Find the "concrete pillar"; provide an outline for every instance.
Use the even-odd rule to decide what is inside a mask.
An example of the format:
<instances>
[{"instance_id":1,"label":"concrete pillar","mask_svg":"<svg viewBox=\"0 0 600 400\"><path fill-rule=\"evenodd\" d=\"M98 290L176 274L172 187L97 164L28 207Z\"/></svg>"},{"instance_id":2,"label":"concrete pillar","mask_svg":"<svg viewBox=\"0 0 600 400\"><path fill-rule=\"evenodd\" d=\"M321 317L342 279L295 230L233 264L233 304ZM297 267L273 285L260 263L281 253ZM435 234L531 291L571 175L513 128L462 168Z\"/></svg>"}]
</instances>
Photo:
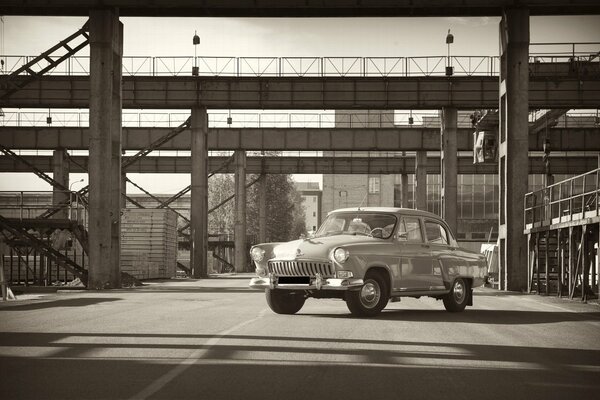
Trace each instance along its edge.
<instances>
[{"instance_id":1,"label":"concrete pillar","mask_svg":"<svg viewBox=\"0 0 600 400\"><path fill-rule=\"evenodd\" d=\"M121 216L125 198L121 195L123 178L121 168L122 113L122 67L123 45L123 24L117 20L117 23L113 25L112 48L112 61L113 65L112 86L111 140L111 251L111 265L117 269L118 284L117 287L120 287L120 261L121 239Z\"/></svg>"},{"instance_id":2,"label":"concrete pillar","mask_svg":"<svg viewBox=\"0 0 600 400\"><path fill-rule=\"evenodd\" d=\"M114 205L113 199L115 190L120 190L120 182L114 182L114 171L112 167L113 127L113 113L117 106L113 104L117 96L113 96L113 87L115 79L121 72L120 62L113 62L115 52L118 52L116 36L120 28L118 12L112 9L90 10L90 65L89 170L89 264L88 289L120 288L120 264L115 264L111 250L113 230L112 225L118 223L119 217L113 213ZM113 189L115 184L119 189Z\"/></svg>"},{"instance_id":3,"label":"concrete pillar","mask_svg":"<svg viewBox=\"0 0 600 400\"><path fill-rule=\"evenodd\" d=\"M523 201L528 189L528 102L529 71L528 58L529 36L529 11L525 8L504 9L500 27L501 56L500 93L499 165L500 191L499 239L500 243L499 259L500 273L500 288L508 290L525 290L527 286L527 245L524 231L524 216Z\"/></svg>"},{"instance_id":4,"label":"concrete pillar","mask_svg":"<svg viewBox=\"0 0 600 400\"><path fill-rule=\"evenodd\" d=\"M70 164L65 149L58 149L53 151L53 179L59 183L64 187L68 189L69 187L69 180ZM68 193L61 189L53 187L53 200L52 204L55 206L68 200ZM54 218L59 219L68 219L68 207L62 205L62 209L54 215Z\"/></svg>"},{"instance_id":5,"label":"concrete pillar","mask_svg":"<svg viewBox=\"0 0 600 400\"><path fill-rule=\"evenodd\" d=\"M122 209L127 208L127 201L126 197L127 191L127 176L126 172L122 171L121 172L121 207Z\"/></svg>"},{"instance_id":6,"label":"concrete pillar","mask_svg":"<svg viewBox=\"0 0 600 400\"><path fill-rule=\"evenodd\" d=\"M206 108L196 108L191 109L191 156L192 160L191 179L191 236L192 240L191 259L192 274L195 279L208 277L207 261L208 243L208 147L207 143L208 133L208 116Z\"/></svg>"},{"instance_id":7,"label":"concrete pillar","mask_svg":"<svg viewBox=\"0 0 600 400\"><path fill-rule=\"evenodd\" d=\"M416 191L414 208L421 210L427 210L427 151L417 151L416 155L415 172L415 191Z\"/></svg>"},{"instance_id":8,"label":"concrete pillar","mask_svg":"<svg viewBox=\"0 0 600 400\"><path fill-rule=\"evenodd\" d=\"M458 172L457 167L457 109L453 108L444 108L442 112L441 137L441 176L442 188L441 192L442 210L442 216L448 224L454 234L457 232L457 177Z\"/></svg>"},{"instance_id":9,"label":"concrete pillar","mask_svg":"<svg viewBox=\"0 0 600 400\"><path fill-rule=\"evenodd\" d=\"M241 272L245 271L247 254L246 243L246 162L246 155L245 151L236 151L235 154L235 212L234 233L235 259L234 263L236 272Z\"/></svg>"},{"instance_id":10,"label":"concrete pillar","mask_svg":"<svg viewBox=\"0 0 600 400\"><path fill-rule=\"evenodd\" d=\"M408 174L401 174L400 178L401 180L401 207L404 208L408 208L409 206L409 178Z\"/></svg>"},{"instance_id":11,"label":"concrete pillar","mask_svg":"<svg viewBox=\"0 0 600 400\"><path fill-rule=\"evenodd\" d=\"M266 197L267 191L267 176L263 173L258 183L259 185L258 189L259 191L259 240L258 238L259 243L265 243L267 240L266 228L267 222L266 223L267 205Z\"/></svg>"}]
</instances>

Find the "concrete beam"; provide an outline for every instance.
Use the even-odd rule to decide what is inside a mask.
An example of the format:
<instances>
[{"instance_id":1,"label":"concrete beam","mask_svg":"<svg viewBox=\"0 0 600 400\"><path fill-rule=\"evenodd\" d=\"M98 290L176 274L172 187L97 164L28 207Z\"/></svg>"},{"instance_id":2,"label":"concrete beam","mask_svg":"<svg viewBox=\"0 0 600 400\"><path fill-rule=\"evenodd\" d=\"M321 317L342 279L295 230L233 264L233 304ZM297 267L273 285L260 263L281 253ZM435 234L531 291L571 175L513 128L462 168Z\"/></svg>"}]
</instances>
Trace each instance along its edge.
<instances>
[{"instance_id":1,"label":"concrete beam","mask_svg":"<svg viewBox=\"0 0 600 400\"><path fill-rule=\"evenodd\" d=\"M442 1L438 0L397 0L392 2L384 0L371 0L367 2L355 0L344 1L334 0L321 0L317 2L302 0L288 0L281 2L236 0L222 1L156 0L145 2L126 0L90 0L86 1L66 0L51 2L47 0L27 0L26 4L20 1L6 1L0 8L0 15L51 15L86 16L89 8L110 6L118 7L122 16L189 17L397 17L499 16L503 7L513 2L504 0L471 0L467 2L463 0ZM598 5L594 1L578 0L563 1L559 0L546 0L542 2L531 0L522 0L518 3L531 9L531 15L572 15L600 13Z\"/></svg>"},{"instance_id":2,"label":"concrete beam","mask_svg":"<svg viewBox=\"0 0 600 400\"><path fill-rule=\"evenodd\" d=\"M429 167L430 164L425 151L418 151L416 155L414 172L415 174L415 201L414 208L422 210L427 210L427 174L430 172Z\"/></svg>"},{"instance_id":3,"label":"concrete beam","mask_svg":"<svg viewBox=\"0 0 600 400\"><path fill-rule=\"evenodd\" d=\"M118 31L119 19L117 11L107 9L90 11L90 89L88 93L90 113L90 137L89 178L90 185L89 196L89 260L88 289L102 289L117 288L121 287L120 266L113 258L115 253L112 253L113 225L118 225L121 213L113 214L113 171L112 167L113 127L113 113L117 106L113 97L114 77L120 75L121 67L114 55L117 50L115 36ZM116 190L120 193L120 175ZM118 71L114 70L118 64Z\"/></svg>"},{"instance_id":4,"label":"concrete beam","mask_svg":"<svg viewBox=\"0 0 600 400\"><path fill-rule=\"evenodd\" d=\"M209 150L282 151L388 151L393 148L403 151L440 151L439 128L405 127L395 128L209 128L207 141ZM51 150L59 148L66 148L70 150L87 150L89 146L89 129L74 127L13 127L5 126L0 128L0 144L13 150L24 149ZM553 151L600 151L600 127L572 127L568 128L548 128L547 133ZM153 142L170 132L173 128L140 128L124 127L123 131L122 148L126 150L138 150L146 148ZM185 130L170 141L161 146L160 150L175 150L188 151L191 138L189 130ZM457 128L457 151L473 151L473 128ZM543 151L543 144L546 134L545 130L529 135L529 151Z\"/></svg>"},{"instance_id":5,"label":"concrete beam","mask_svg":"<svg viewBox=\"0 0 600 400\"><path fill-rule=\"evenodd\" d=\"M412 174L415 170L415 157L400 158L392 157L247 157L247 174ZM182 173L189 174L191 170L191 157L146 156L139 162L127 169L126 173ZM580 174L597 168L597 156L577 157L551 157L550 169L553 174ZM493 174L498 172L498 164L476 165L472 164L472 157L458 157L458 174ZM28 167L6 156L0 156L0 172L30 172ZM52 156L23 156L26 160L44 172L52 172ZM541 156L529 158L528 168L530 174L544 174L544 164ZM427 174L440 174L440 157L428 157L427 162ZM87 172L88 158L84 156L74 156L74 160L87 169L84 171L72 164L71 173ZM209 157L209 170L215 170L226 161L229 157ZM234 168L230 165L221 173L234 173Z\"/></svg>"},{"instance_id":6,"label":"concrete beam","mask_svg":"<svg viewBox=\"0 0 600 400\"><path fill-rule=\"evenodd\" d=\"M490 76L416 77L235 77L130 76L123 78L123 107L138 109L189 109L196 106L212 109L353 109L357 110L376 109L382 110L399 109L439 109L445 107L465 109L498 108L498 77ZM0 108L86 108L90 105L89 78L84 76L46 76L28 84L22 89L1 101ZM595 108L600 102L600 77L595 76L557 76L533 78L530 83L530 108Z\"/></svg>"},{"instance_id":7,"label":"concrete beam","mask_svg":"<svg viewBox=\"0 0 600 400\"><path fill-rule=\"evenodd\" d=\"M123 178L121 169L122 141L122 106L121 101L122 90L121 86L122 76L123 36L123 25L117 18L116 23L113 23L112 46L112 69L114 72L112 76L112 107L110 119L111 129L111 162L110 167L111 189L111 214L113 221L111 225L111 258L110 263L114 269L113 273L116 273L119 277L119 282L115 281L115 287L120 287L121 225L121 213L123 206L126 206L126 199L122 196Z\"/></svg>"},{"instance_id":8,"label":"concrete beam","mask_svg":"<svg viewBox=\"0 0 600 400\"><path fill-rule=\"evenodd\" d=\"M235 181L235 207L234 230L234 242L235 250L234 263L236 272L245 272L247 256L246 241L246 180L246 153L243 151L236 151L234 155Z\"/></svg>"},{"instance_id":9,"label":"concrete beam","mask_svg":"<svg viewBox=\"0 0 600 400\"><path fill-rule=\"evenodd\" d=\"M500 171L499 176L500 186L499 245L500 289L520 291L527 288L528 255L526 237L523 233L524 229L524 197L528 190L528 134L529 130L528 112L535 95L530 96L531 87L528 68L522 68L528 61L529 35L529 11L525 8L511 8L505 10L500 24L501 58L499 125L500 139L499 151Z\"/></svg>"},{"instance_id":10,"label":"concrete beam","mask_svg":"<svg viewBox=\"0 0 600 400\"><path fill-rule=\"evenodd\" d=\"M267 179L267 175L263 174L260 179L258 183L259 199L259 243L263 243L267 242Z\"/></svg>"},{"instance_id":11,"label":"concrete beam","mask_svg":"<svg viewBox=\"0 0 600 400\"><path fill-rule=\"evenodd\" d=\"M52 159L53 169L53 179L61 184L65 188L69 188L69 181L70 163L65 149L54 150ZM61 190L53 186L53 197L52 204L57 205L68 199L68 194ZM55 214L53 218L62 219L68 219L68 211L65 207Z\"/></svg>"},{"instance_id":12,"label":"concrete beam","mask_svg":"<svg viewBox=\"0 0 600 400\"><path fill-rule=\"evenodd\" d=\"M457 206L458 202L457 191L458 187L457 148L457 110L452 108L444 108L442 112L441 141L441 180L442 186L441 188L442 216L448 224L452 232L457 232Z\"/></svg>"},{"instance_id":13,"label":"concrete beam","mask_svg":"<svg viewBox=\"0 0 600 400\"><path fill-rule=\"evenodd\" d=\"M209 170L208 161L207 133L208 131L208 116L205 108L193 108L191 122L192 139L191 144L191 232L192 247L191 258L192 273L194 278L208 278L207 256L208 248L208 174Z\"/></svg>"}]
</instances>

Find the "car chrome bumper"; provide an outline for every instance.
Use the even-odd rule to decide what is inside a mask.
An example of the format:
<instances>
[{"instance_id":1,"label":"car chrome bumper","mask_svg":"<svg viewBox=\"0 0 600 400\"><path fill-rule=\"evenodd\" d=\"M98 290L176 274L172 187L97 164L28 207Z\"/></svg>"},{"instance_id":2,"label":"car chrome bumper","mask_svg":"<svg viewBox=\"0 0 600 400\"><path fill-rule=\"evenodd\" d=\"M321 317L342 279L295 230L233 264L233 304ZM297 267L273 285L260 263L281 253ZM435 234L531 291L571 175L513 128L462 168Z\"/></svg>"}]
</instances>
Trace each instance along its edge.
<instances>
[{"instance_id":1,"label":"car chrome bumper","mask_svg":"<svg viewBox=\"0 0 600 400\"><path fill-rule=\"evenodd\" d=\"M311 278L311 283L306 285L298 284L279 284L277 281L277 277L270 274L269 276L263 278L259 277L252 278L249 284L249 287L255 289L264 289L269 288L273 289L277 288L295 290L349 290L349 289L361 287L364 283L362 279L349 278L345 279L335 278L321 278L318 274L316 278Z\"/></svg>"}]
</instances>

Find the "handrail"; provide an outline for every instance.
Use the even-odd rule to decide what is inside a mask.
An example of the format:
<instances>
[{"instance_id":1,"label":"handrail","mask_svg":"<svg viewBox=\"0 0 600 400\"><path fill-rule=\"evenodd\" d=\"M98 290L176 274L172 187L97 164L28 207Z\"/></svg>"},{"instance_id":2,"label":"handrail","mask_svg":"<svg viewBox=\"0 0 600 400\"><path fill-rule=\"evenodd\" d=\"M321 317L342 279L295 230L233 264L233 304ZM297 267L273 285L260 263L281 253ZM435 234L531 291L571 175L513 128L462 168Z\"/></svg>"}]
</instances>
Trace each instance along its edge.
<instances>
[{"instance_id":1,"label":"handrail","mask_svg":"<svg viewBox=\"0 0 600 400\"><path fill-rule=\"evenodd\" d=\"M192 66L198 66L199 76L210 77L398 77L425 76L446 76L446 66L454 66L454 76L499 76L499 56L438 56L390 57L252 57L206 56L126 56L122 58L123 76L191 76ZM598 53L600 49L599 45L592 51L569 51L530 53L529 57L530 63L565 63L575 61L583 61L598 62ZM61 64L49 69L46 75L88 76L90 72L89 63L90 56L72 56ZM17 55L0 55L0 59L4 61L5 68L4 73L11 74L37 58L33 56Z\"/></svg>"},{"instance_id":2,"label":"handrail","mask_svg":"<svg viewBox=\"0 0 600 400\"><path fill-rule=\"evenodd\" d=\"M57 190L53 191L0 191L0 214L7 218L32 219L38 218L40 214L49 210L53 211L55 216L60 211L64 211L66 219L76 222L80 225L87 227L88 220L87 204L85 200L78 192ZM63 199L56 203L55 198ZM38 194L34 198L32 194Z\"/></svg>"},{"instance_id":3,"label":"handrail","mask_svg":"<svg viewBox=\"0 0 600 400\"><path fill-rule=\"evenodd\" d=\"M416 110L412 111L398 111L376 114L365 112L352 113L327 111L311 112L304 111L292 112L216 112L209 109L208 116L209 128L331 128L337 127L350 128L362 128L407 126L439 128L442 123L438 112ZM52 127L79 127L84 128L89 126L89 113L85 111L65 110L59 109L48 112L37 111L11 110L4 109L4 116L0 116L0 126L21 127L48 127L47 116L52 116ZM122 115L122 126L128 128L135 127L174 128L183 123L189 116L189 112L132 111L127 109ZM600 126L599 109L571 110L557 121L556 128L583 128ZM471 127L471 121L468 114L459 114L458 127ZM543 118L543 111L530 113L529 123ZM412 116L414 124L409 124ZM229 116L232 123L227 124Z\"/></svg>"},{"instance_id":4,"label":"handrail","mask_svg":"<svg viewBox=\"0 0 600 400\"><path fill-rule=\"evenodd\" d=\"M526 229L534 228L600 216L600 168L599 168L550 185L539 190L525 194L524 203L524 221Z\"/></svg>"}]
</instances>

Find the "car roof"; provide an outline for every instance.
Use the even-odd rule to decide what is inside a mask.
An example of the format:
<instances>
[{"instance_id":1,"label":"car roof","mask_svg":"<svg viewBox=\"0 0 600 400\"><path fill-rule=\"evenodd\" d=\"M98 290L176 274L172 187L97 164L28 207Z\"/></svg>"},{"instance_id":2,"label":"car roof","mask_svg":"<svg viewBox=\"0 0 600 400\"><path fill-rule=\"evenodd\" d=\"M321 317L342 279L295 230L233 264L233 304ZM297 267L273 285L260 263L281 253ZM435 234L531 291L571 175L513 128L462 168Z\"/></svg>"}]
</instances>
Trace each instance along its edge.
<instances>
[{"instance_id":1,"label":"car roof","mask_svg":"<svg viewBox=\"0 0 600 400\"><path fill-rule=\"evenodd\" d=\"M329 215L333 213L344 212L369 212L390 213L408 215L412 215L430 217L436 219L441 220L441 217L437 215L427 211L408 208L384 207L359 207L357 208L346 208L334 210L328 213Z\"/></svg>"}]
</instances>

